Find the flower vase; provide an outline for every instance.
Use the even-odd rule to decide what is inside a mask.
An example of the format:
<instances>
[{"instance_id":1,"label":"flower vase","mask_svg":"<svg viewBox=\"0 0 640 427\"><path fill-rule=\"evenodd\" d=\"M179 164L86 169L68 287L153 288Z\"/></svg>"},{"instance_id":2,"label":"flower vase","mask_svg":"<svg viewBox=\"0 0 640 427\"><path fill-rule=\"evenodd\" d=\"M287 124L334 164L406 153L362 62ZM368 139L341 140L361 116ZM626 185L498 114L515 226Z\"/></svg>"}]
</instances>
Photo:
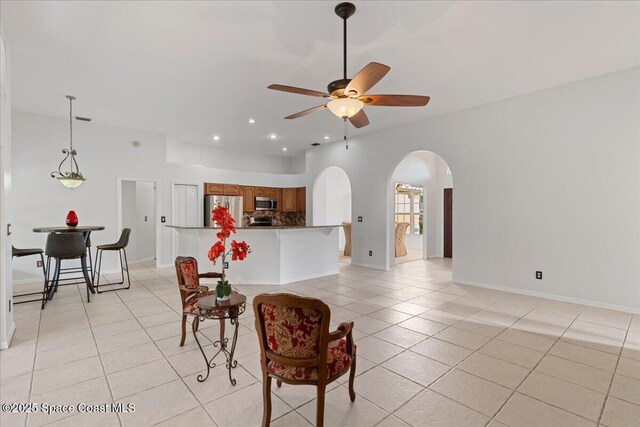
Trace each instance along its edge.
<instances>
[{"instance_id":1,"label":"flower vase","mask_svg":"<svg viewBox=\"0 0 640 427\"><path fill-rule=\"evenodd\" d=\"M78 218L75 212L76 211L70 210L66 218L66 225L69 227L76 227L78 224Z\"/></svg>"},{"instance_id":2,"label":"flower vase","mask_svg":"<svg viewBox=\"0 0 640 427\"><path fill-rule=\"evenodd\" d=\"M216 287L216 301L226 301L230 300L230 297L232 289L230 284L225 280L224 276L218 283Z\"/></svg>"}]
</instances>

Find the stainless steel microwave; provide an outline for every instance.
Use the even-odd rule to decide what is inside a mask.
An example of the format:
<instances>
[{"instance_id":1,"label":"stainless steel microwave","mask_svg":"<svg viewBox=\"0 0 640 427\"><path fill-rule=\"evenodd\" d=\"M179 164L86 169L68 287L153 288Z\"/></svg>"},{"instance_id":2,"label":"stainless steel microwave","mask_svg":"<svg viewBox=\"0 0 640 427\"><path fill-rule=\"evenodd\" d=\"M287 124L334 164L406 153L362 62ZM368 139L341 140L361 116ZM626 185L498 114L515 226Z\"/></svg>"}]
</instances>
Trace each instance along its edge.
<instances>
[{"instance_id":1,"label":"stainless steel microwave","mask_svg":"<svg viewBox=\"0 0 640 427\"><path fill-rule=\"evenodd\" d=\"M277 199L269 197L255 197L255 211L272 211L277 210Z\"/></svg>"}]
</instances>

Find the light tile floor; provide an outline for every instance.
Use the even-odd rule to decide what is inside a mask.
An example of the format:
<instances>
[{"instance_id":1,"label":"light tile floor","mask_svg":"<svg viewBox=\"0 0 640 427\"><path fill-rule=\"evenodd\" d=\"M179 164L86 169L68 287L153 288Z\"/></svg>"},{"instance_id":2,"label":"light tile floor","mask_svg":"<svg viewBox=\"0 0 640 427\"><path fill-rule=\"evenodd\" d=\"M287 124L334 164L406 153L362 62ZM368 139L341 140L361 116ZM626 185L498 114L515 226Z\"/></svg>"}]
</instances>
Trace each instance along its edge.
<instances>
[{"instance_id":1,"label":"light tile floor","mask_svg":"<svg viewBox=\"0 0 640 427\"><path fill-rule=\"evenodd\" d=\"M318 297L332 306L333 327L341 320L354 320L358 353L355 403L350 402L344 376L327 389L325 417L327 426L636 426L640 425L640 316L497 291L452 284L449 262L443 258L402 263L386 273L342 264L339 275L282 286L236 286L250 301L257 293L280 291ZM189 331L184 348L179 346L181 308L173 268L155 269L147 263L132 266L132 290L95 295L87 305L82 287L66 286L42 312L36 304L15 305L17 330L10 349L0 352L0 393L2 402L28 402L62 404L121 402L136 404L136 412L124 414L21 414L1 413L0 423L4 427L16 425L123 426L258 426L262 415L259 350L250 306L242 317L236 357L240 364L234 373L238 385L230 386L224 366L215 368L206 383L196 381L205 364ZM315 388L308 386L284 386L273 391L273 426L310 426L315 418ZM219 329L217 323L204 321L200 333L210 354Z\"/></svg>"}]
</instances>

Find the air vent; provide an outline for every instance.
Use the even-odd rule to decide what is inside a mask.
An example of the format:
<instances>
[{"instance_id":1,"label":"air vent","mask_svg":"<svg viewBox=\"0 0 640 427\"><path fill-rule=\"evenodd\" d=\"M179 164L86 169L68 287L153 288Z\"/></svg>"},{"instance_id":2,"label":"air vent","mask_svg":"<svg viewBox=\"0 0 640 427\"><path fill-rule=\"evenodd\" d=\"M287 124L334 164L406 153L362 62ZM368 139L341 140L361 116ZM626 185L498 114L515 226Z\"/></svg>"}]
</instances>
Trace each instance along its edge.
<instances>
[{"instance_id":1,"label":"air vent","mask_svg":"<svg viewBox=\"0 0 640 427\"><path fill-rule=\"evenodd\" d=\"M82 117L78 116L75 116L76 120L90 122L91 120L91 118Z\"/></svg>"},{"instance_id":2,"label":"air vent","mask_svg":"<svg viewBox=\"0 0 640 427\"><path fill-rule=\"evenodd\" d=\"M317 143L312 143L311 146L318 146L322 144L315 142Z\"/></svg>"}]
</instances>

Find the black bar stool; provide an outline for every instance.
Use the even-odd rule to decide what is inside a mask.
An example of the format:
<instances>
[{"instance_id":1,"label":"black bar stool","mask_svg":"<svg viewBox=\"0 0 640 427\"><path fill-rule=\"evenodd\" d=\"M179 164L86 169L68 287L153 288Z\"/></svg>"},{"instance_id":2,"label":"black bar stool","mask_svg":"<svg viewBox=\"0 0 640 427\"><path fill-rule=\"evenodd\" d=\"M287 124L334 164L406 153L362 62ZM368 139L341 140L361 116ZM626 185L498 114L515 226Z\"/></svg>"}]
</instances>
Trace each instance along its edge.
<instances>
[{"instance_id":1,"label":"black bar stool","mask_svg":"<svg viewBox=\"0 0 640 427\"><path fill-rule=\"evenodd\" d=\"M128 245L131 229L129 228L124 228L119 239L116 243L101 245L97 245L96 256L96 268L94 272L95 289L100 293L126 289L130 289L130 280L128 262L126 254L126 248ZM99 285L102 259L104 251L118 251L120 259L121 273L121 281L116 283L109 283L108 286L124 284L125 279L124 276L124 271L127 271L127 281L128 285L126 287L114 288L103 291L99 291ZM95 276L97 273L97 281Z\"/></svg>"},{"instance_id":2,"label":"black bar stool","mask_svg":"<svg viewBox=\"0 0 640 427\"><path fill-rule=\"evenodd\" d=\"M32 302L41 301L41 309L43 309L47 301L46 297L48 284L48 277L44 261L43 250L39 248L35 248L19 249L12 246L12 258L17 257L18 258L28 256L39 255L41 259L41 264L43 272L44 278L44 287L42 292L35 292L20 294L14 294L14 298L32 295L41 294L41 298L26 300L22 301L14 302L14 304L18 304Z\"/></svg>"},{"instance_id":3,"label":"black bar stool","mask_svg":"<svg viewBox=\"0 0 640 427\"><path fill-rule=\"evenodd\" d=\"M51 285L48 291L48 300L52 299L57 289L60 278L62 260L80 259L83 276L86 283L87 291L87 301L90 302L90 292L95 293L87 268L86 257L87 259L87 250L85 240L82 233L71 233L49 234L46 244L45 253L47 256L47 271L50 271L50 266L51 258L55 258L55 270Z\"/></svg>"}]
</instances>

